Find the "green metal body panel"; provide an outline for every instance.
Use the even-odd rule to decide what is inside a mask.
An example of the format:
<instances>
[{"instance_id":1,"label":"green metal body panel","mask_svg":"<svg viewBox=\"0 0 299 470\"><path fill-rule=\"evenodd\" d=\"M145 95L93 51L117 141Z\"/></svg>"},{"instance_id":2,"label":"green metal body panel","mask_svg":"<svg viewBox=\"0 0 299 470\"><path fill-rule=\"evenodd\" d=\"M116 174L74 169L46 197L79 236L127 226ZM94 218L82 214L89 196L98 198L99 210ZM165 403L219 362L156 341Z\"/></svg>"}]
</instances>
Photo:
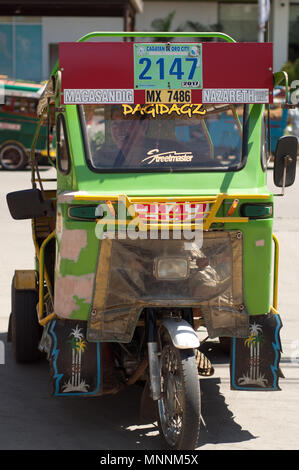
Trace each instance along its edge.
<instances>
[{"instance_id":1,"label":"green metal body panel","mask_svg":"<svg viewBox=\"0 0 299 470\"><path fill-rule=\"evenodd\" d=\"M253 197L261 194L270 196L262 202L273 202L273 197L266 185L266 173L261 166L261 128L264 105L250 105L248 148L248 158L245 166L237 172L141 173L110 173L100 174L91 171L86 164L78 113L75 106L70 105L65 107L65 115L72 163L70 172L67 176L58 171L58 195L71 191L83 191L89 194L99 194L103 195L124 194L131 196L207 196L222 193L250 196L241 203L254 202L261 202ZM268 314L271 305L272 267L272 218L252 220L246 223L225 223L221 230L241 230L244 235L244 293L246 306L250 315ZM56 275L62 278L70 275L80 277L91 276L95 273L100 242L95 233L95 222L71 220L68 216L69 203L58 203L58 210L61 214L64 230L78 230L86 232L85 244L75 261L62 257L57 267ZM86 298L73 294L73 309L69 318L87 321L90 311L90 303ZM221 217L229 206L224 202L217 215ZM71 201L77 205L87 205L91 202ZM238 209L233 216L240 217ZM60 244L58 236L58 253L60 253Z\"/></svg>"},{"instance_id":2,"label":"green metal body panel","mask_svg":"<svg viewBox=\"0 0 299 470\"><path fill-rule=\"evenodd\" d=\"M69 220L68 215L68 204L58 204L58 210L62 215L64 226L64 230L78 230L86 232L86 242L85 247L81 250L77 259L73 260L61 257L59 267L55 274L63 277L69 275L80 277L88 276L93 276L96 270L99 246L99 240L95 234L95 224L90 222L86 222ZM85 300L87 299L74 293L72 301L73 300L75 307L70 316L71 319L87 320L90 310L90 303ZM60 242L58 237L57 246L57 251L60 252Z\"/></svg>"},{"instance_id":3,"label":"green metal body panel","mask_svg":"<svg viewBox=\"0 0 299 470\"><path fill-rule=\"evenodd\" d=\"M213 196L223 193L231 195L248 195L248 199L242 199L242 204L262 201L254 197L262 194L268 196L263 202L273 203L273 194L268 190L266 171L262 168L261 157L262 122L264 111L264 104L250 105L248 143L248 158L243 168L235 172L196 172L148 173L96 173L90 170L86 163L82 135L77 108L73 105L66 105L64 112L69 143L71 162L70 172L66 175L57 170L57 194L60 198L64 193L82 191L91 195L106 195L125 194L129 196L187 196ZM259 315L268 313L271 307L273 242L272 238L273 215L264 219L250 220L246 223L226 223L221 226L221 230L237 230L243 232L243 279L245 304L250 315ZM90 280L96 271L100 242L95 233L95 222L69 219L68 210L71 205L89 205L90 201L72 201L57 203L58 215L62 222L61 232L57 234L57 253L56 278L62 279L71 276ZM61 242L64 231L78 231L85 234L82 247L74 258L64 257ZM80 320L87 320L90 313L91 300L73 293L73 305L69 318ZM98 32L88 34L78 40L82 43L90 38L107 36L122 37L147 37L149 33ZM225 200L216 216L224 216L229 206ZM215 33L193 33L192 37L215 37ZM228 42L236 42L231 37L217 32L216 36ZM177 33L176 37L190 38L192 33ZM161 38L166 37L170 33L156 33L150 35ZM58 61L51 74L54 75L60 70ZM238 209L232 216L239 217L240 213ZM55 106L60 107L60 95Z\"/></svg>"},{"instance_id":4,"label":"green metal body panel","mask_svg":"<svg viewBox=\"0 0 299 470\"><path fill-rule=\"evenodd\" d=\"M151 173L109 173L101 174L93 172L87 167L84 153L84 149L79 120L76 107L72 105L67 105L65 114L72 156L75 160L69 175L58 174L58 190L77 191L87 191L91 193L110 194L127 194L131 196L144 195L187 196L214 195L220 193L235 194L265 194L269 192L266 183L266 175L261 166L261 121L263 110L263 105L252 105L250 111L250 117L248 147L248 160L246 165L242 170L235 172L201 172Z\"/></svg>"}]
</instances>

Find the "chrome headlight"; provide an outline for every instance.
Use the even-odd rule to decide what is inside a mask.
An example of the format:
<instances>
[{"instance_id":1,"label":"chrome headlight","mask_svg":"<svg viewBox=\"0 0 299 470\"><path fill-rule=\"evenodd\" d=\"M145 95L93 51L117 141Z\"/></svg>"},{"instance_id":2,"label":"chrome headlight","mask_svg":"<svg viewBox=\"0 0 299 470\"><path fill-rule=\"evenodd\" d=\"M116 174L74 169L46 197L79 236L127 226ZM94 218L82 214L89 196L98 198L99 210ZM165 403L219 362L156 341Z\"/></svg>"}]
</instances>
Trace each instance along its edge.
<instances>
[{"instance_id":1,"label":"chrome headlight","mask_svg":"<svg viewBox=\"0 0 299 470\"><path fill-rule=\"evenodd\" d=\"M157 279L164 280L175 280L186 279L189 275L189 270L188 259L181 257L174 257L160 257L155 259L154 264L154 275Z\"/></svg>"}]
</instances>

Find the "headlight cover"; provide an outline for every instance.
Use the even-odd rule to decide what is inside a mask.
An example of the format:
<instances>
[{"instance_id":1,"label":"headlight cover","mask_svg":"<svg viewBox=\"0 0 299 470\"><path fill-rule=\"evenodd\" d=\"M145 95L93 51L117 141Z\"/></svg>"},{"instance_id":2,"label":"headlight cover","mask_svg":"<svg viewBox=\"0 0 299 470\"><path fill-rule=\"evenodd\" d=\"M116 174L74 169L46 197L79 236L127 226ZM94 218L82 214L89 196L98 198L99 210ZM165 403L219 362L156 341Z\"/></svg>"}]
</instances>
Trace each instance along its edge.
<instances>
[{"instance_id":1,"label":"headlight cover","mask_svg":"<svg viewBox=\"0 0 299 470\"><path fill-rule=\"evenodd\" d=\"M189 275L189 269L188 260L183 257L159 257L154 260L154 268L153 272L154 276L158 279L165 280L176 280L187 279Z\"/></svg>"}]
</instances>

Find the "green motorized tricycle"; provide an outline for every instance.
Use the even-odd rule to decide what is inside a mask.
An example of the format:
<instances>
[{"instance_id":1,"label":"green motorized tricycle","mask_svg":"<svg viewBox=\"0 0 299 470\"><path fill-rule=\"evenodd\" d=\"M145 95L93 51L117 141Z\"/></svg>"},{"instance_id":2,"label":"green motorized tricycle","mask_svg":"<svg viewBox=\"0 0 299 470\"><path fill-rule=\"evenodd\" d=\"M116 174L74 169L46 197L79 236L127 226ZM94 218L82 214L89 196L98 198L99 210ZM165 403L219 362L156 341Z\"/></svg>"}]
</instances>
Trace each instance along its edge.
<instances>
[{"instance_id":1,"label":"green motorized tricycle","mask_svg":"<svg viewBox=\"0 0 299 470\"><path fill-rule=\"evenodd\" d=\"M91 33L75 43L60 43L59 62L52 73L39 104L40 126L54 110L57 146L57 190L46 189L47 182L40 177L34 149L39 129L34 138L32 150L32 188L8 194L6 199L14 219L31 219L37 270L16 270L12 285L12 310L9 333L17 362L31 362L45 352L50 363L55 396L97 396L118 391L137 382L144 384L144 394L153 406L161 435L169 449L196 449L200 430L201 400L199 375L212 375L213 368L201 349L198 327L206 328L208 337L230 342L230 366L231 388L237 390L278 390L281 322L277 307L278 242L273 233L273 195L267 187L266 174L268 149L264 114L273 99L273 86L280 82L280 75L272 75L272 44L238 43L223 33L197 33L198 37L215 37L223 42L190 42L188 33L174 33L177 42L163 42L163 33L156 33L162 42L86 42L90 37L113 36L146 37L148 33ZM285 188L294 182L298 141L290 135L279 139L275 155L274 178L276 186Z\"/></svg>"}]
</instances>

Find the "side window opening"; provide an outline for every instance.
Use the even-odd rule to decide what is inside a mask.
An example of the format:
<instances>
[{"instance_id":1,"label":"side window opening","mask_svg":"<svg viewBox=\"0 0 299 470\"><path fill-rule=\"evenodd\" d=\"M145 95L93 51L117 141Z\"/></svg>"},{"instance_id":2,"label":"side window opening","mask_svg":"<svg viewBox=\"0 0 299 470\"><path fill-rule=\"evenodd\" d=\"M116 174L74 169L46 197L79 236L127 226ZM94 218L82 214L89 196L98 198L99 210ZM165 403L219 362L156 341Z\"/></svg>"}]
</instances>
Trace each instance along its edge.
<instances>
[{"instance_id":1,"label":"side window opening","mask_svg":"<svg viewBox=\"0 0 299 470\"><path fill-rule=\"evenodd\" d=\"M59 114L57 117L56 126L57 150L58 168L62 174L68 174L70 170L70 158L69 145L67 136L65 120L63 114Z\"/></svg>"}]
</instances>

